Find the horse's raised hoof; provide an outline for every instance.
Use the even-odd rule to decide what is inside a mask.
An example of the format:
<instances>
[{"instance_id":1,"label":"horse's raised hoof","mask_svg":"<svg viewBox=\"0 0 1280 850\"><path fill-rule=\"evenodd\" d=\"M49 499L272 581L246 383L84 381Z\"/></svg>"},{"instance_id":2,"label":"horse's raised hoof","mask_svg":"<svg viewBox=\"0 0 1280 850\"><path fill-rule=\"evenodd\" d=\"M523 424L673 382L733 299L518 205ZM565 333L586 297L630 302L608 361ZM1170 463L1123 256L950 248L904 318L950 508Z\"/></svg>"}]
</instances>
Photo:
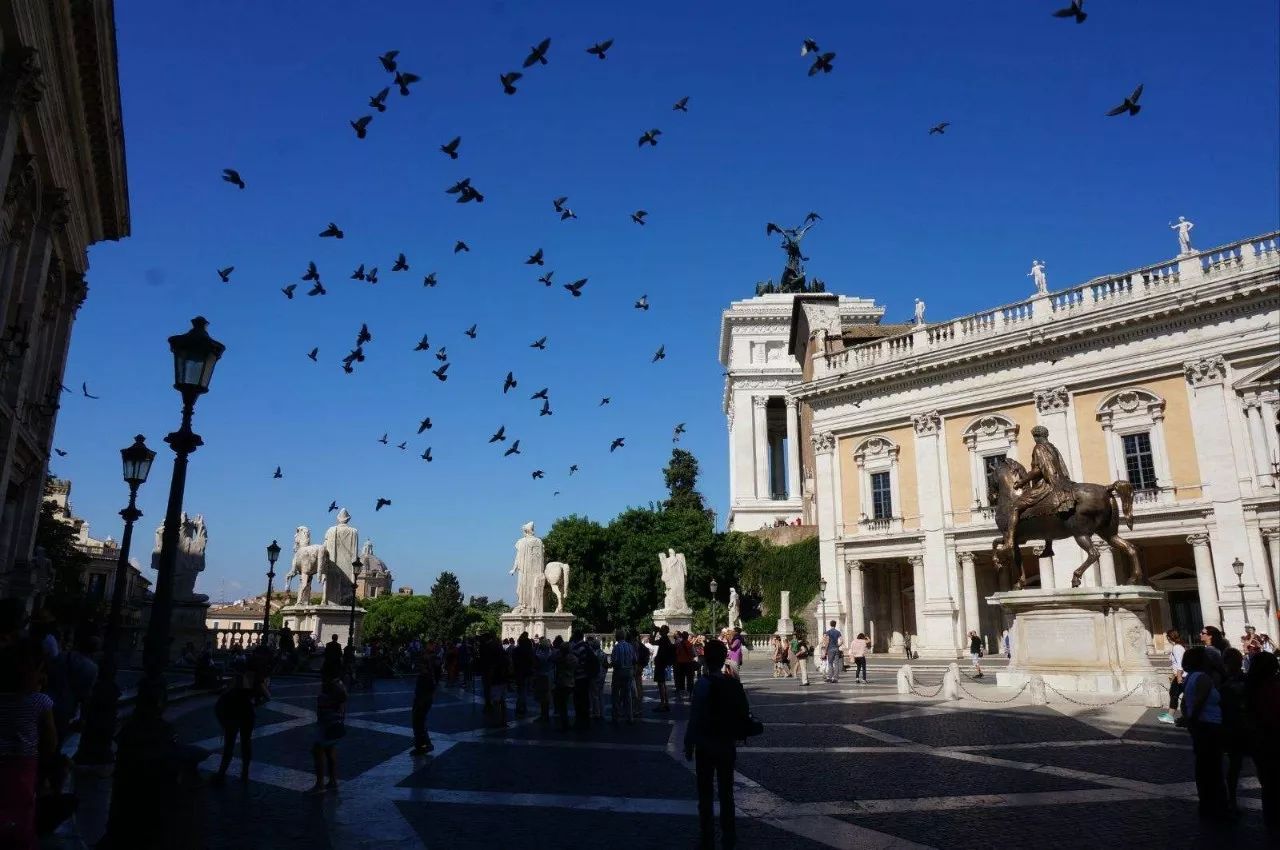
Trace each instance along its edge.
<instances>
[{"instance_id":1,"label":"horse's raised hoof","mask_svg":"<svg viewBox=\"0 0 1280 850\"><path fill-rule=\"evenodd\" d=\"M1075 588L1079 587L1081 584L1081 579L1077 576L1073 576L1071 584L1072 587Z\"/></svg>"}]
</instances>

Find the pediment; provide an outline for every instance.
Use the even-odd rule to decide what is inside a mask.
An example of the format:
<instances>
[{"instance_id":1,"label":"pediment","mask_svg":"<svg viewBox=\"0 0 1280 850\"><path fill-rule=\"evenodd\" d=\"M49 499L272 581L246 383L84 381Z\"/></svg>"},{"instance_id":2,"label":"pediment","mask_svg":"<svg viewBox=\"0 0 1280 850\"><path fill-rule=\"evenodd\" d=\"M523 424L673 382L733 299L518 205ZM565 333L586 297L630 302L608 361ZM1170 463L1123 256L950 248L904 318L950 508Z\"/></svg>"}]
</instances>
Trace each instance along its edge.
<instances>
[{"instance_id":1,"label":"pediment","mask_svg":"<svg viewBox=\"0 0 1280 850\"><path fill-rule=\"evenodd\" d=\"M1276 357L1256 368L1234 383L1233 388L1238 391L1249 389L1273 389L1280 386L1280 357Z\"/></svg>"}]
</instances>

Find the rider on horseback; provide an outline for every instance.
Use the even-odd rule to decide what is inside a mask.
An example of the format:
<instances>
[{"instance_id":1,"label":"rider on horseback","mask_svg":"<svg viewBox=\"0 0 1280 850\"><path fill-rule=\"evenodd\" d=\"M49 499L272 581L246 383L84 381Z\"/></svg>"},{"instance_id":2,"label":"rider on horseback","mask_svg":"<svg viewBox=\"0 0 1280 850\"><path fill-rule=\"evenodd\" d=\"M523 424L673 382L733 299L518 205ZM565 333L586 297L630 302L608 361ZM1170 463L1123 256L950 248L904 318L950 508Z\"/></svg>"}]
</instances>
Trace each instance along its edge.
<instances>
[{"instance_id":1,"label":"rider on horseback","mask_svg":"<svg viewBox=\"0 0 1280 850\"><path fill-rule=\"evenodd\" d=\"M1023 491L1012 504L1009 524L1006 532L1005 547L1011 550L1016 547L1015 534L1019 520L1023 515L1036 516L1052 513L1067 513L1075 509L1074 491L1077 485L1071 478L1065 462L1057 448L1048 441L1048 428L1037 424L1031 431L1035 444L1032 454L1030 469L1018 481L1016 486Z\"/></svg>"}]
</instances>

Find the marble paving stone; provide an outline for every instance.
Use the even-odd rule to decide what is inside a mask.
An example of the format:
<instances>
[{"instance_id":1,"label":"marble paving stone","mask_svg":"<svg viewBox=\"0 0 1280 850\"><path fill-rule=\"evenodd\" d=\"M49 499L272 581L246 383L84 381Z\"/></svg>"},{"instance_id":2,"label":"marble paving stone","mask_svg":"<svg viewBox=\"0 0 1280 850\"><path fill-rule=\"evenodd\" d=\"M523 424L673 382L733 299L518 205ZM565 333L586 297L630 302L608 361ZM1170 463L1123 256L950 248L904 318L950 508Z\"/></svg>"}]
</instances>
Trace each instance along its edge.
<instances>
[{"instance_id":1,"label":"marble paving stone","mask_svg":"<svg viewBox=\"0 0 1280 850\"><path fill-rule=\"evenodd\" d=\"M184 743L192 743L210 738L221 737L223 733L217 721L212 704L200 711L193 711L184 716L175 726L180 741ZM275 723L288 721L294 719L291 715L273 710L269 703L255 710L255 727L260 727Z\"/></svg>"},{"instance_id":2,"label":"marble paving stone","mask_svg":"<svg viewBox=\"0 0 1280 850\"><path fill-rule=\"evenodd\" d=\"M1104 746L1022 748L1007 750L996 749L982 750L981 755L1105 774L1152 783L1194 782L1192 750L1148 746L1138 743L1119 743ZM1252 764L1247 761L1242 775L1253 776Z\"/></svg>"},{"instance_id":3,"label":"marble paving stone","mask_svg":"<svg viewBox=\"0 0 1280 850\"><path fill-rule=\"evenodd\" d=\"M614 744L666 745L671 737L673 724L665 722L659 723L637 723L629 726L624 723L616 728L606 721L604 725L596 725L586 737L571 729L569 732L561 732L556 722L546 723L534 722L512 727L504 731L494 730L486 734L487 738L507 738L521 740L538 740L552 742L563 742L584 741Z\"/></svg>"},{"instance_id":4,"label":"marble paving stone","mask_svg":"<svg viewBox=\"0 0 1280 850\"><path fill-rule=\"evenodd\" d=\"M901 704L890 702L840 702L816 701L812 704L779 704L755 700L749 690L748 694L753 713L765 723L774 722L842 724L863 723L885 715L900 713L905 709Z\"/></svg>"},{"instance_id":5,"label":"marble paving stone","mask_svg":"<svg viewBox=\"0 0 1280 850\"><path fill-rule=\"evenodd\" d=\"M815 723L800 725L778 725L765 723L765 731L763 735L750 739L746 747L740 747L739 752L747 752L756 747L860 747L883 746L882 742L837 725Z\"/></svg>"},{"instance_id":6,"label":"marble paving stone","mask_svg":"<svg viewBox=\"0 0 1280 850\"><path fill-rule=\"evenodd\" d=\"M1111 737L1087 725L1065 717L1049 708L1025 707L999 712L958 710L945 715L936 715L880 721L868 720L869 725L914 742L931 746L950 746L1029 742L1047 740L1103 740Z\"/></svg>"},{"instance_id":7,"label":"marble paving stone","mask_svg":"<svg viewBox=\"0 0 1280 850\"><path fill-rule=\"evenodd\" d=\"M348 726L346 734L335 746L339 781L347 780L381 763L397 753L407 750L412 744L411 739L391 734ZM307 725L259 740L255 740L253 761L310 772L314 769L311 748L316 738L317 728L315 724Z\"/></svg>"},{"instance_id":8,"label":"marble paving stone","mask_svg":"<svg viewBox=\"0 0 1280 850\"><path fill-rule=\"evenodd\" d=\"M205 846L208 850L281 850L285 848L304 848L308 850L329 850L334 846L330 843L322 808L325 799L254 782L245 785L231 781L222 786L208 788L206 822L215 826L210 831Z\"/></svg>"}]
</instances>

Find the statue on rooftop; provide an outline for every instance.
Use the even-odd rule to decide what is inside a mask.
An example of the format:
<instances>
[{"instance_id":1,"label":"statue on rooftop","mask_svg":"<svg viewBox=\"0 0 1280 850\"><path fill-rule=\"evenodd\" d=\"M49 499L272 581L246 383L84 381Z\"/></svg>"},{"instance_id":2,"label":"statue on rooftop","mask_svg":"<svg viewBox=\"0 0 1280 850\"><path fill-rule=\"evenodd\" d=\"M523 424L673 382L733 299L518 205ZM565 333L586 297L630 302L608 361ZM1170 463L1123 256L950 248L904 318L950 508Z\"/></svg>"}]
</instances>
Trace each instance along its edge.
<instances>
[{"instance_id":1,"label":"statue on rooftop","mask_svg":"<svg viewBox=\"0 0 1280 850\"><path fill-rule=\"evenodd\" d=\"M1171 223L1169 226L1177 232L1179 244L1179 255L1189 254L1194 252L1190 238L1190 231L1194 228L1194 224L1183 216L1178 216L1178 223Z\"/></svg>"},{"instance_id":2,"label":"statue on rooftop","mask_svg":"<svg viewBox=\"0 0 1280 850\"><path fill-rule=\"evenodd\" d=\"M1028 274L1032 278L1038 294L1043 294L1047 293L1047 279L1045 273L1045 263L1040 260L1033 259L1033 264L1031 270Z\"/></svg>"},{"instance_id":3,"label":"statue on rooftop","mask_svg":"<svg viewBox=\"0 0 1280 850\"><path fill-rule=\"evenodd\" d=\"M801 225L794 228L783 228L772 222L767 222L766 235L777 233L783 236L782 247L787 257L786 264L777 291L784 293L808 292L803 264L808 258L803 256L800 245L805 235L822 217L815 212L810 212L805 217Z\"/></svg>"}]
</instances>

